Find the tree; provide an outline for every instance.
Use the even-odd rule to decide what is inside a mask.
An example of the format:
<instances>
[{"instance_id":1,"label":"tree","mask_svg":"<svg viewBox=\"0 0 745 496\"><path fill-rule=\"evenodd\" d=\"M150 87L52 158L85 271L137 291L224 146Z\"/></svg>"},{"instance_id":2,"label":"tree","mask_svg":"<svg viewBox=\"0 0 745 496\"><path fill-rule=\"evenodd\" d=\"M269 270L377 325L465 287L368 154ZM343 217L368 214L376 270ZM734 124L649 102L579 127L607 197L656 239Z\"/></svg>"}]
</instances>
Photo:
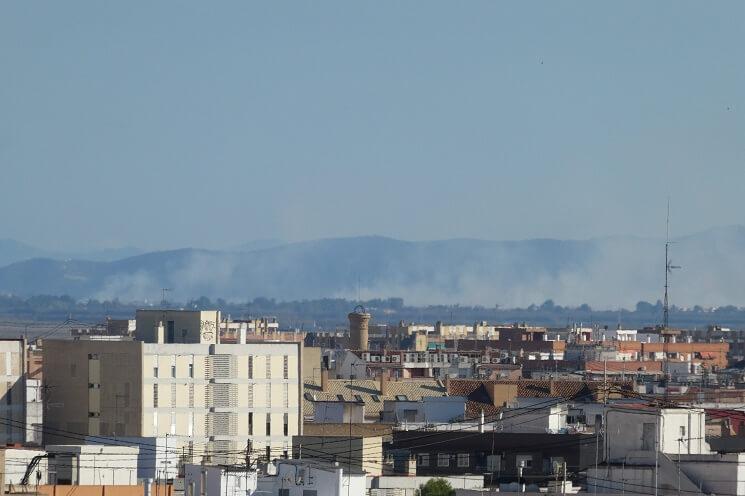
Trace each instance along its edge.
<instances>
[{"instance_id":1,"label":"tree","mask_svg":"<svg viewBox=\"0 0 745 496\"><path fill-rule=\"evenodd\" d=\"M450 484L446 480L439 478L434 478L429 480L426 484L422 484L416 492L416 496L451 496L455 494L455 492Z\"/></svg>"}]
</instances>

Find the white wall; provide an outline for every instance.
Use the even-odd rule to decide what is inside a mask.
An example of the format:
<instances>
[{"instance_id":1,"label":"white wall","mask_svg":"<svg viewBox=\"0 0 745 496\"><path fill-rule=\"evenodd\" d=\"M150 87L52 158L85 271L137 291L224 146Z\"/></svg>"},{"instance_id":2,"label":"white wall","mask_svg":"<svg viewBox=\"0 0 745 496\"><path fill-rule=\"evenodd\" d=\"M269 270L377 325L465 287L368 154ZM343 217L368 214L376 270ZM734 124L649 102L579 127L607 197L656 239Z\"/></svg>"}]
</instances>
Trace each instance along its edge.
<instances>
[{"instance_id":1,"label":"white wall","mask_svg":"<svg viewBox=\"0 0 745 496\"><path fill-rule=\"evenodd\" d=\"M5 475L5 484L19 485L29 464L35 456L43 455L47 452L43 450L17 449L8 448L4 450L5 460L5 466L2 468ZM46 459L41 459L38 464L37 468L31 476L30 481L31 484L36 484L36 473L38 470L41 474L41 479L42 483L46 483L48 478L48 468Z\"/></svg>"},{"instance_id":2,"label":"white wall","mask_svg":"<svg viewBox=\"0 0 745 496\"><path fill-rule=\"evenodd\" d=\"M280 461L277 470L277 476L259 478L257 494L267 494L261 491L267 491L271 494L276 495L279 489L289 489L289 496L303 496L303 490L318 490L318 496L329 496L364 495L366 490L366 476L362 474L354 474L349 478L342 466L336 469L321 469L309 464L294 462L284 462Z\"/></svg>"},{"instance_id":3,"label":"white wall","mask_svg":"<svg viewBox=\"0 0 745 496\"><path fill-rule=\"evenodd\" d=\"M664 409L660 410L648 409L610 408L606 414L606 451L610 462L621 462L628 455L635 451L654 451L655 446L659 444L661 452L672 455L679 453L686 454L710 454L711 450L705 439L705 412L700 409Z\"/></svg>"},{"instance_id":4,"label":"white wall","mask_svg":"<svg viewBox=\"0 0 745 496\"><path fill-rule=\"evenodd\" d=\"M257 472L240 471L236 472L227 472L221 467L186 464L184 468L184 496L205 496L209 495L232 496L244 496L255 493L257 486Z\"/></svg>"}]
</instances>

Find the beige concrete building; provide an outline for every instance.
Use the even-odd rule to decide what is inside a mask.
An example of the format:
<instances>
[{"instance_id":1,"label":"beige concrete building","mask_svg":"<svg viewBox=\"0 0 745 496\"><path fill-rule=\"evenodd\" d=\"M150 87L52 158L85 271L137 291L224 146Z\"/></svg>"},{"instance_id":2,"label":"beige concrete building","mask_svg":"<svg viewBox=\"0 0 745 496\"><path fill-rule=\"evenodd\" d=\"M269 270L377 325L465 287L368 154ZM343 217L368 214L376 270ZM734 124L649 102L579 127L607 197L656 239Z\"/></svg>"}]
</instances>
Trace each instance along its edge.
<instances>
[{"instance_id":1,"label":"beige concrete building","mask_svg":"<svg viewBox=\"0 0 745 496\"><path fill-rule=\"evenodd\" d=\"M150 336L170 339L169 327L174 329L173 335L198 341L182 343L127 341L45 341L44 352L46 382L52 392L47 404L49 415L47 443L71 443L69 432L86 436L168 437L169 445L182 450L187 461L200 462L203 454L213 463L229 463L243 458L247 445L251 442L254 456L277 458L291 451L291 437L301 432L302 422L301 412L302 342L214 344L216 334L210 334L212 318L219 319L219 312L146 312L138 312L138 334L146 338L150 324L156 329ZM158 314L165 314L166 325L161 325Z\"/></svg>"}]
</instances>

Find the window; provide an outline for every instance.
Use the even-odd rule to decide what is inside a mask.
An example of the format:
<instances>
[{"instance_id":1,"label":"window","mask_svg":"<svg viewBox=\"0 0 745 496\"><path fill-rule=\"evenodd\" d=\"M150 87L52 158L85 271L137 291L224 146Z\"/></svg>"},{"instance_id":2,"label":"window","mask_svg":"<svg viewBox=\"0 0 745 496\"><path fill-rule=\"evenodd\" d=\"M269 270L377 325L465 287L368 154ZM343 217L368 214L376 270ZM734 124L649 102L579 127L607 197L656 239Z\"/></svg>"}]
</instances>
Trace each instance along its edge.
<instances>
[{"instance_id":1,"label":"window","mask_svg":"<svg viewBox=\"0 0 745 496\"><path fill-rule=\"evenodd\" d=\"M270 414L266 414L266 436L271 436L271 427Z\"/></svg>"},{"instance_id":2,"label":"window","mask_svg":"<svg viewBox=\"0 0 745 496\"><path fill-rule=\"evenodd\" d=\"M652 451L655 449L656 439L656 432L655 423L643 423L642 428L642 445L641 449L645 451Z\"/></svg>"},{"instance_id":3,"label":"window","mask_svg":"<svg viewBox=\"0 0 745 496\"><path fill-rule=\"evenodd\" d=\"M247 396L248 406L250 408L254 406L254 385L252 384L248 384Z\"/></svg>"},{"instance_id":4,"label":"window","mask_svg":"<svg viewBox=\"0 0 745 496\"><path fill-rule=\"evenodd\" d=\"M171 368L171 376L172 378L176 378L176 365L172 365Z\"/></svg>"},{"instance_id":5,"label":"window","mask_svg":"<svg viewBox=\"0 0 745 496\"><path fill-rule=\"evenodd\" d=\"M270 355L266 356L266 370L265 374L267 379L271 379L271 367L272 357L273 356Z\"/></svg>"},{"instance_id":6,"label":"window","mask_svg":"<svg viewBox=\"0 0 745 496\"><path fill-rule=\"evenodd\" d=\"M315 401L315 400L314 396L310 393L309 392L305 392L303 396L304 396L305 400L310 401Z\"/></svg>"},{"instance_id":7,"label":"window","mask_svg":"<svg viewBox=\"0 0 745 496\"><path fill-rule=\"evenodd\" d=\"M6 385L6 404L8 405L12 405L12 393L13 383L11 382L7 382Z\"/></svg>"},{"instance_id":8,"label":"window","mask_svg":"<svg viewBox=\"0 0 745 496\"><path fill-rule=\"evenodd\" d=\"M355 394L354 397L355 401L360 402L360 403L364 402L363 398L359 394Z\"/></svg>"},{"instance_id":9,"label":"window","mask_svg":"<svg viewBox=\"0 0 745 496\"><path fill-rule=\"evenodd\" d=\"M153 387L153 405L156 409L158 406L158 384L154 384Z\"/></svg>"},{"instance_id":10,"label":"window","mask_svg":"<svg viewBox=\"0 0 745 496\"><path fill-rule=\"evenodd\" d=\"M466 468L470 467L470 458L468 453L459 453L457 456L457 467L462 468Z\"/></svg>"},{"instance_id":11,"label":"window","mask_svg":"<svg viewBox=\"0 0 745 496\"><path fill-rule=\"evenodd\" d=\"M343 394L337 394L337 400L342 402L345 401L344 396Z\"/></svg>"},{"instance_id":12,"label":"window","mask_svg":"<svg viewBox=\"0 0 745 496\"><path fill-rule=\"evenodd\" d=\"M271 459L271 448L268 444L265 448L266 457L267 461L270 461ZM289 489L288 492L284 494L287 494L285 495L289 496ZM280 491L281 493L281 490Z\"/></svg>"},{"instance_id":13,"label":"window","mask_svg":"<svg viewBox=\"0 0 745 496\"><path fill-rule=\"evenodd\" d=\"M288 380L289 376L289 362L288 358L290 358L286 355L284 356L283 357L283 378Z\"/></svg>"},{"instance_id":14,"label":"window","mask_svg":"<svg viewBox=\"0 0 745 496\"><path fill-rule=\"evenodd\" d=\"M253 412L249 412L248 415L248 433L249 435L253 435Z\"/></svg>"},{"instance_id":15,"label":"window","mask_svg":"<svg viewBox=\"0 0 745 496\"><path fill-rule=\"evenodd\" d=\"M395 398L398 401L408 401L408 397L405 395L396 395Z\"/></svg>"},{"instance_id":16,"label":"window","mask_svg":"<svg viewBox=\"0 0 745 496\"><path fill-rule=\"evenodd\" d=\"M284 436L288 436L289 428L289 422L288 415L286 412L283 416L283 434Z\"/></svg>"},{"instance_id":17,"label":"window","mask_svg":"<svg viewBox=\"0 0 745 496\"><path fill-rule=\"evenodd\" d=\"M374 394L370 396L372 397L373 402L380 402L380 399L378 395L376 394Z\"/></svg>"},{"instance_id":18,"label":"window","mask_svg":"<svg viewBox=\"0 0 745 496\"><path fill-rule=\"evenodd\" d=\"M159 372L157 364L153 369L153 376L154 378L158 378Z\"/></svg>"},{"instance_id":19,"label":"window","mask_svg":"<svg viewBox=\"0 0 745 496\"><path fill-rule=\"evenodd\" d=\"M190 363L188 367L188 373L190 378L194 378L194 364L192 363Z\"/></svg>"},{"instance_id":20,"label":"window","mask_svg":"<svg viewBox=\"0 0 745 496\"><path fill-rule=\"evenodd\" d=\"M188 392L189 396L188 401L188 406L191 408L195 407L194 406L194 384L190 383L188 387Z\"/></svg>"},{"instance_id":21,"label":"window","mask_svg":"<svg viewBox=\"0 0 745 496\"><path fill-rule=\"evenodd\" d=\"M425 453L417 455L417 466L424 467L428 467L430 462L429 458L430 458L428 453Z\"/></svg>"},{"instance_id":22,"label":"window","mask_svg":"<svg viewBox=\"0 0 745 496\"><path fill-rule=\"evenodd\" d=\"M248 357L248 378L252 380L254 376L253 371L253 360L254 356L250 355Z\"/></svg>"},{"instance_id":23,"label":"window","mask_svg":"<svg viewBox=\"0 0 745 496\"><path fill-rule=\"evenodd\" d=\"M450 463L450 455L446 453L438 453L437 458L437 466L440 467L449 467Z\"/></svg>"},{"instance_id":24,"label":"window","mask_svg":"<svg viewBox=\"0 0 745 496\"><path fill-rule=\"evenodd\" d=\"M174 321L167 321L167 343L174 343L175 341L175 325Z\"/></svg>"}]
</instances>

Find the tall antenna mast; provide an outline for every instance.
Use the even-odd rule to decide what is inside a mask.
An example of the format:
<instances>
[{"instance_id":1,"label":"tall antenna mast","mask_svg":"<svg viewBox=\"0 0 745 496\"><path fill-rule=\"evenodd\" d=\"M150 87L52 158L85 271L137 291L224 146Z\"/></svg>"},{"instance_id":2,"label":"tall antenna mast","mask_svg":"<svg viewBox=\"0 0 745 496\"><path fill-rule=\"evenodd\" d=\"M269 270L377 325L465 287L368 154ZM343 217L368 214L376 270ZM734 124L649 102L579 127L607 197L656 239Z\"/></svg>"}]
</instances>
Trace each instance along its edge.
<instances>
[{"instance_id":1,"label":"tall antenna mast","mask_svg":"<svg viewBox=\"0 0 745 496\"><path fill-rule=\"evenodd\" d=\"M673 265L669 257L669 250L671 243L669 237L670 202L668 197L667 206L666 229L665 258L665 279L664 294L663 317L663 329L667 329L669 326L669 276L672 272L672 270L682 268L679 266Z\"/></svg>"}]
</instances>

